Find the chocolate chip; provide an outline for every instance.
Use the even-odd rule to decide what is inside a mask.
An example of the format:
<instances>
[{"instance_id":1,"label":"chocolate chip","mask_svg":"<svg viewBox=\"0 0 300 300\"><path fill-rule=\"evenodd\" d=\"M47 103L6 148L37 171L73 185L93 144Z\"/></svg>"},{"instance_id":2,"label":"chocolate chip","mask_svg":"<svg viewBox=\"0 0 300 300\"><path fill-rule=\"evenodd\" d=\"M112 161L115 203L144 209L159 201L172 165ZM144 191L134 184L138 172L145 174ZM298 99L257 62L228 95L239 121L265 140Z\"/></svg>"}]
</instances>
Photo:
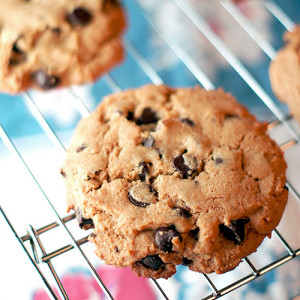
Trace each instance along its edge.
<instances>
[{"instance_id":1,"label":"chocolate chip","mask_svg":"<svg viewBox=\"0 0 300 300\"><path fill-rule=\"evenodd\" d=\"M185 154L179 155L173 159L173 166L174 166L176 170L178 170L184 179L186 179L190 176L196 171L197 167L197 163L196 158L190 155L183 153Z\"/></svg>"},{"instance_id":2,"label":"chocolate chip","mask_svg":"<svg viewBox=\"0 0 300 300\"><path fill-rule=\"evenodd\" d=\"M196 228L190 231L190 233L195 240L198 241L199 237L199 232L200 230L197 226Z\"/></svg>"},{"instance_id":3,"label":"chocolate chip","mask_svg":"<svg viewBox=\"0 0 300 300\"><path fill-rule=\"evenodd\" d=\"M194 127L194 122L191 120L187 118L183 118L182 120L181 118L181 122L186 124L192 127L193 125Z\"/></svg>"},{"instance_id":4,"label":"chocolate chip","mask_svg":"<svg viewBox=\"0 0 300 300\"><path fill-rule=\"evenodd\" d=\"M150 185L149 187L149 191L156 197L158 196L158 192Z\"/></svg>"},{"instance_id":5,"label":"chocolate chip","mask_svg":"<svg viewBox=\"0 0 300 300\"><path fill-rule=\"evenodd\" d=\"M160 159L164 158L163 157L162 153L157 149L159 156Z\"/></svg>"},{"instance_id":6,"label":"chocolate chip","mask_svg":"<svg viewBox=\"0 0 300 300\"><path fill-rule=\"evenodd\" d=\"M77 147L76 149L76 153L78 153L82 151L88 147L88 144L84 144L86 143L82 144L82 145Z\"/></svg>"},{"instance_id":7,"label":"chocolate chip","mask_svg":"<svg viewBox=\"0 0 300 300\"><path fill-rule=\"evenodd\" d=\"M187 258L183 257L182 260L182 265L187 266L191 264L192 262L193 264L193 261Z\"/></svg>"},{"instance_id":8,"label":"chocolate chip","mask_svg":"<svg viewBox=\"0 0 300 300\"><path fill-rule=\"evenodd\" d=\"M173 247L173 243L172 242L173 238L179 237L180 241L182 241L182 237L181 237L180 233L177 232L174 226L169 226L171 227L162 227L156 230L155 234L154 235L154 242L157 248L165 252L171 252Z\"/></svg>"},{"instance_id":9,"label":"chocolate chip","mask_svg":"<svg viewBox=\"0 0 300 300\"><path fill-rule=\"evenodd\" d=\"M242 243L244 241L245 237L245 224L246 224L250 221L249 218L245 218L247 219L230 220L230 225L220 224L219 227L220 232L228 239L233 241L234 243L238 245Z\"/></svg>"},{"instance_id":10,"label":"chocolate chip","mask_svg":"<svg viewBox=\"0 0 300 300\"><path fill-rule=\"evenodd\" d=\"M16 53L21 54L24 52L22 51L18 48L16 41L13 45L12 51Z\"/></svg>"},{"instance_id":11,"label":"chocolate chip","mask_svg":"<svg viewBox=\"0 0 300 300\"><path fill-rule=\"evenodd\" d=\"M151 204L149 203L139 201L134 198L133 197L130 193L128 193L128 197L130 202L135 205L139 207L143 207L144 208L148 206L149 205Z\"/></svg>"},{"instance_id":12,"label":"chocolate chip","mask_svg":"<svg viewBox=\"0 0 300 300\"><path fill-rule=\"evenodd\" d=\"M12 53L9 61L9 65L14 66L19 64L26 60L26 54L17 46L17 42L16 41L13 45L12 49Z\"/></svg>"},{"instance_id":13,"label":"chocolate chip","mask_svg":"<svg viewBox=\"0 0 300 300\"><path fill-rule=\"evenodd\" d=\"M154 271L156 271L163 267L164 265L164 263L158 255L154 255L152 256L148 256L142 259L141 261L145 267L149 268Z\"/></svg>"},{"instance_id":14,"label":"chocolate chip","mask_svg":"<svg viewBox=\"0 0 300 300\"><path fill-rule=\"evenodd\" d=\"M142 145L146 147L146 148L150 148L154 146L155 141L153 137L151 135L145 139L142 143Z\"/></svg>"},{"instance_id":15,"label":"chocolate chip","mask_svg":"<svg viewBox=\"0 0 300 300\"><path fill-rule=\"evenodd\" d=\"M150 186L143 182L133 186L129 191L128 196L130 202L135 205L139 207L143 207L144 208L151 204L156 203L156 196L151 192L150 191Z\"/></svg>"},{"instance_id":16,"label":"chocolate chip","mask_svg":"<svg viewBox=\"0 0 300 300\"><path fill-rule=\"evenodd\" d=\"M176 210L178 212L179 216L186 218L188 218L192 216L190 212L186 209L181 207L173 207L173 210Z\"/></svg>"},{"instance_id":17,"label":"chocolate chip","mask_svg":"<svg viewBox=\"0 0 300 300\"><path fill-rule=\"evenodd\" d=\"M220 157L216 157L214 160L215 165L219 165L223 163L223 159Z\"/></svg>"},{"instance_id":18,"label":"chocolate chip","mask_svg":"<svg viewBox=\"0 0 300 300\"><path fill-rule=\"evenodd\" d=\"M92 219L91 218L87 219L83 217L81 210L78 208L77 207L76 213L76 217L79 224L79 226L81 229L85 229L85 230L89 229L94 228L94 224Z\"/></svg>"},{"instance_id":19,"label":"chocolate chip","mask_svg":"<svg viewBox=\"0 0 300 300\"><path fill-rule=\"evenodd\" d=\"M142 113L138 120L136 122L137 125L139 125L155 123L158 121L156 114L151 108L147 107L146 109L145 107Z\"/></svg>"},{"instance_id":20,"label":"chocolate chip","mask_svg":"<svg viewBox=\"0 0 300 300\"><path fill-rule=\"evenodd\" d=\"M75 26L79 26L88 24L91 21L92 17L91 13L86 9L82 7L76 7L71 13L67 15L67 20L71 25Z\"/></svg>"},{"instance_id":21,"label":"chocolate chip","mask_svg":"<svg viewBox=\"0 0 300 300\"><path fill-rule=\"evenodd\" d=\"M118 247L116 245L114 249L117 254L119 251Z\"/></svg>"},{"instance_id":22,"label":"chocolate chip","mask_svg":"<svg viewBox=\"0 0 300 300\"><path fill-rule=\"evenodd\" d=\"M67 176L63 169L61 167L60 172L60 173L63 177L67 177Z\"/></svg>"},{"instance_id":23,"label":"chocolate chip","mask_svg":"<svg viewBox=\"0 0 300 300\"><path fill-rule=\"evenodd\" d=\"M146 177L146 176L149 172L149 170L147 165L144 161L140 162L139 167L139 169L140 173L138 175L141 181L145 181Z\"/></svg>"},{"instance_id":24,"label":"chocolate chip","mask_svg":"<svg viewBox=\"0 0 300 300\"><path fill-rule=\"evenodd\" d=\"M233 114L227 113L224 118L225 120L235 118L239 118L239 116L235 114Z\"/></svg>"},{"instance_id":25,"label":"chocolate chip","mask_svg":"<svg viewBox=\"0 0 300 300\"><path fill-rule=\"evenodd\" d=\"M185 164L185 162L183 156L184 155L180 155L176 157L173 160L173 165L175 168L177 170L182 174L184 178L187 178L187 176L189 169Z\"/></svg>"},{"instance_id":26,"label":"chocolate chip","mask_svg":"<svg viewBox=\"0 0 300 300\"><path fill-rule=\"evenodd\" d=\"M51 28L52 31L55 35L59 36L61 32L61 28L57 27L53 28Z\"/></svg>"},{"instance_id":27,"label":"chocolate chip","mask_svg":"<svg viewBox=\"0 0 300 300\"><path fill-rule=\"evenodd\" d=\"M132 121L134 117L134 116L133 112L129 111L128 110L127 117L126 116L127 120Z\"/></svg>"},{"instance_id":28,"label":"chocolate chip","mask_svg":"<svg viewBox=\"0 0 300 300\"><path fill-rule=\"evenodd\" d=\"M47 90L51 89L55 87L59 84L60 80L57 76L48 74L43 70L38 70L32 74L32 77L35 83L41 88L45 90Z\"/></svg>"}]
</instances>

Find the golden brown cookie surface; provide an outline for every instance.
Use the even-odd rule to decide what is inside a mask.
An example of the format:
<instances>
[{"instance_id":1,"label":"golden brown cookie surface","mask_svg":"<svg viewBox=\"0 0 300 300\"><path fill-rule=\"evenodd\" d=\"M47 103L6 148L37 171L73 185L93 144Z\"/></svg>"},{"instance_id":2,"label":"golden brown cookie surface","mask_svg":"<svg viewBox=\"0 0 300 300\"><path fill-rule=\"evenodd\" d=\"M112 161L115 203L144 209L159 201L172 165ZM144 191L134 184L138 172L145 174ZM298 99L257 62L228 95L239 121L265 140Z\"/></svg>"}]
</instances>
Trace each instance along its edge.
<instances>
[{"instance_id":1,"label":"golden brown cookie surface","mask_svg":"<svg viewBox=\"0 0 300 300\"><path fill-rule=\"evenodd\" d=\"M167 278L176 272L175 265L180 264L188 265L191 270L208 273L212 272L223 273L236 267L242 258L255 251L262 241L278 225L287 200L287 191L285 187L285 163L282 151L266 134L266 126L257 122L232 96L221 91L206 91L198 87L172 89L166 86L149 85L135 90L130 90L106 97L95 112L81 121L74 135L62 169L68 192L68 209L76 210L81 227L95 227L90 239L96 246L96 254L107 263L121 267L131 266L137 274L154 278Z\"/></svg>"}]
</instances>

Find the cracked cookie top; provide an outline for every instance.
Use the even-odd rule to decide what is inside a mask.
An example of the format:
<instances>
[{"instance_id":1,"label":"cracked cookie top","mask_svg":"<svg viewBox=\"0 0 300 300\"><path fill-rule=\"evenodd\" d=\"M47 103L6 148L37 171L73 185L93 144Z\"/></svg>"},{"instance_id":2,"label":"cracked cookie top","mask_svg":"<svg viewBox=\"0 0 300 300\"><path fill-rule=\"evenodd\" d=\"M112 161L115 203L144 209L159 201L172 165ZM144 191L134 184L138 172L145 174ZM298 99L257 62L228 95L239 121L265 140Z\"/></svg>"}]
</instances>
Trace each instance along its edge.
<instances>
[{"instance_id":1,"label":"cracked cookie top","mask_svg":"<svg viewBox=\"0 0 300 300\"><path fill-rule=\"evenodd\" d=\"M108 264L124 267L130 265L138 275L156 278L167 278L177 271L175 266L179 264L188 265L191 270L208 273L212 272L223 273L236 267L242 258L256 250L265 236L269 235L279 222L287 200L287 190L285 186L285 163L282 151L266 133L266 124L261 124L230 95L221 90L207 91L200 88L170 88L166 86L150 85L108 96L91 115L80 122L74 134L61 171L65 179L68 192L68 209L76 210L81 228L95 228L89 239L96 244L96 254Z\"/></svg>"},{"instance_id":2,"label":"cracked cookie top","mask_svg":"<svg viewBox=\"0 0 300 300\"><path fill-rule=\"evenodd\" d=\"M32 87L47 90L58 87L89 82L93 80L121 61L123 57L123 51L120 40L125 26L125 16L118 0L61 0L54 3L50 0L0 0L0 90L5 92L16 93Z\"/></svg>"}]
</instances>

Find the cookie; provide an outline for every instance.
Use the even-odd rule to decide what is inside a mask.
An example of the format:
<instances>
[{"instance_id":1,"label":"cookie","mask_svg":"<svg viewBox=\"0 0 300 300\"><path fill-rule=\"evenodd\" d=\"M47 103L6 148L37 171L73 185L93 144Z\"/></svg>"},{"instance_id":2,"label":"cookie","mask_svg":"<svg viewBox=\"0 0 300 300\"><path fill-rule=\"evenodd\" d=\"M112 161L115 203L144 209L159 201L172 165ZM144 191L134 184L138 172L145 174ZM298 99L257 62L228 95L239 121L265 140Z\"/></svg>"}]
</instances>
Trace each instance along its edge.
<instances>
[{"instance_id":1,"label":"cookie","mask_svg":"<svg viewBox=\"0 0 300 300\"><path fill-rule=\"evenodd\" d=\"M68 210L75 210L81 228L94 228L89 240L96 245L96 254L107 263L119 267L131 266L136 274L153 278L167 278L176 272L176 265L184 264L194 271L208 273L212 272L223 273L236 267L244 257L253 252L278 224L286 204L288 192L285 186L285 163L282 151L266 133L266 124L261 124L230 95L221 90L207 91L200 88L170 88L166 86L149 85L134 90L130 90L108 96L90 116L81 120L74 134L61 171L66 183Z\"/></svg>"},{"instance_id":2,"label":"cookie","mask_svg":"<svg viewBox=\"0 0 300 300\"><path fill-rule=\"evenodd\" d=\"M275 59L271 62L269 71L271 86L274 93L278 98L281 102L286 102L291 113L300 124L300 26L298 26L291 32L286 32L284 36L286 43L285 47L279 51Z\"/></svg>"},{"instance_id":3,"label":"cookie","mask_svg":"<svg viewBox=\"0 0 300 300\"><path fill-rule=\"evenodd\" d=\"M52 0L9 0L0 0L1 11L0 16L0 91L12 93L16 93L32 87L47 90L58 87L80 84L92 81L118 63L123 59L124 53L120 40L125 27L125 16L118 0L88 0L56 1L55 5Z\"/></svg>"}]
</instances>

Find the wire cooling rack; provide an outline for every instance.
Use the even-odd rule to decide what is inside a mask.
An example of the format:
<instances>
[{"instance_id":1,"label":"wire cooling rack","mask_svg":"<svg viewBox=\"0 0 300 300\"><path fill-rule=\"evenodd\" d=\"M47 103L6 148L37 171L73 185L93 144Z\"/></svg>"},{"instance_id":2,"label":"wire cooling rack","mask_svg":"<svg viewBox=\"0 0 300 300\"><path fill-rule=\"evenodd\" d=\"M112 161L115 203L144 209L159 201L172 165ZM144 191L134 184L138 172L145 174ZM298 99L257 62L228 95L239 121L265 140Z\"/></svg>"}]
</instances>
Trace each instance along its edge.
<instances>
[{"instance_id":1,"label":"wire cooling rack","mask_svg":"<svg viewBox=\"0 0 300 300\"><path fill-rule=\"evenodd\" d=\"M41 226L29 225L25 228L15 228L12 214L6 213L4 205L0 206L1 214L23 251L41 279L45 289L51 299L69 299L59 274L54 266L54 260L59 257L64 257L70 253L76 251L85 266L92 275L108 299L114 299L113 294L97 272L83 246L87 242L88 234L77 238L77 232L72 226L75 221L75 214L64 216L57 210L44 181L39 179L39 173L36 168L31 167L30 161L19 145L18 139L6 129L5 122L0 121L0 137L3 150L18 167L24 170L18 174L23 174L21 180L30 180L39 192L40 201L46 203L51 214L52 222L47 222ZM267 86L262 85L249 69L249 65L240 58L218 33L202 8L197 1L175 0L165 2L177 11L184 22L188 22L203 42L214 50L217 56L228 65L235 76L237 84L241 81L252 94L259 107L264 106L268 112L269 132L277 141L285 152L293 152L294 157L299 157L299 129L292 117L288 115L286 107L275 99ZM196 58L190 53L189 49L174 39L171 33L163 29L156 17L158 12L153 11L154 1L139 1L133 2L129 0L124 2L124 7L128 10L129 28L146 24L154 35L158 35L162 43L174 57L179 60L185 70L183 76L188 73L193 77L192 82L198 83L208 90L220 85L216 85ZM158 66L152 63L150 51L146 46L142 52L139 48L141 42L137 36L129 32L124 39L124 46L130 59L137 65L140 73L122 75L122 67L105 75L94 84L97 91L105 90L99 97L108 92L117 92L129 86L140 84L139 80L133 85L130 80L131 76L146 77L145 83L161 84L165 82L164 74ZM299 256L300 248L287 241L286 237L276 228L274 232L281 245L285 250L284 254L270 262L258 266L249 256L242 261L249 267L249 272L237 280L233 280L220 288L214 282L214 276L203 274L201 284L206 284L210 290L206 295L197 295L198 299L215 299L227 294ZM72 130L67 134L67 138L58 130L50 116L42 111L40 98L46 96L29 91L20 96L12 97L4 100L22 106L36 123L41 135L45 137L50 148L63 155ZM275 48L253 21L243 11L243 6L238 6L231 1L225 1L215 2L220 12L228 17L237 29L243 31L256 45L268 59L273 59L276 54ZM281 29L278 36L285 30L291 30L295 25L289 15L275 1L261 1L255 4L262 10L266 11L272 22L277 22ZM88 116L92 107L79 88L75 87L63 91L70 99L69 105L78 113L78 118ZM47 240L42 241L44 235L59 228L64 234L63 245L46 248ZM300 204L299 188L296 179L288 175L287 185L291 197ZM162 299L171 299L165 290L160 280L149 279ZM14 119L14 110L9 117L15 122L22 122ZM300 225L299 221L289 230L294 230ZM278 132L284 132L283 138L279 138ZM17 200L13 196L8 201L15 201L17 206ZM26 198L34 197L29 193ZM293 156L289 165L289 169L293 161ZM245 104L252 109L252 105ZM45 272L45 265L49 270ZM32 207L27 209L34 211ZM265 118L258 116L261 120Z\"/></svg>"}]
</instances>

